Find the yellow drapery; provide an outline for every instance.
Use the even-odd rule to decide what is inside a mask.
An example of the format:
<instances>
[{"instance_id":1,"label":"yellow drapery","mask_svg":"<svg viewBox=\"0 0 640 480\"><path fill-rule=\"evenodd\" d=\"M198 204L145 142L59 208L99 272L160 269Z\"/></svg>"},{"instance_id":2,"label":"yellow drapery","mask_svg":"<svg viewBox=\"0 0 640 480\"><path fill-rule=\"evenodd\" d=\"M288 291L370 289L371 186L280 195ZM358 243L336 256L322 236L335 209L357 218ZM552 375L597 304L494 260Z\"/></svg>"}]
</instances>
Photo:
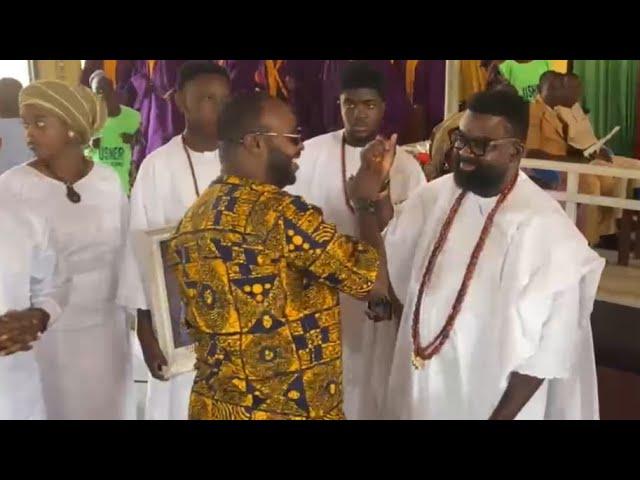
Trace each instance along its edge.
<instances>
[{"instance_id":1,"label":"yellow drapery","mask_svg":"<svg viewBox=\"0 0 640 480\"><path fill-rule=\"evenodd\" d=\"M115 86L116 84L116 72L117 60L103 60L103 72L104 70L106 76L112 81Z\"/></svg>"},{"instance_id":2,"label":"yellow drapery","mask_svg":"<svg viewBox=\"0 0 640 480\"><path fill-rule=\"evenodd\" d=\"M487 75L485 70L480 67L480 60L460 60L460 67L459 101L468 101L474 94L484 90L487 82Z\"/></svg>"},{"instance_id":3,"label":"yellow drapery","mask_svg":"<svg viewBox=\"0 0 640 480\"><path fill-rule=\"evenodd\" d=\"M266 78L268 91L271 96L276 96L279 88L282 91L285 97L288 97L288 92L279 74L279 69L283 64L285 60L265 60Z\"/></svg>"},{"instance_id":4,"label":"yellow drapery","mask_svg":"<svg viewBox=\"0 0 640 480\"><path fill-rule=\"evenodd\" d=\"M412 104L414 103L415 79L416 74L416 70L419 60L406 60L405 67L405 88L406 94Z\"/></svg>"}]
</instances>

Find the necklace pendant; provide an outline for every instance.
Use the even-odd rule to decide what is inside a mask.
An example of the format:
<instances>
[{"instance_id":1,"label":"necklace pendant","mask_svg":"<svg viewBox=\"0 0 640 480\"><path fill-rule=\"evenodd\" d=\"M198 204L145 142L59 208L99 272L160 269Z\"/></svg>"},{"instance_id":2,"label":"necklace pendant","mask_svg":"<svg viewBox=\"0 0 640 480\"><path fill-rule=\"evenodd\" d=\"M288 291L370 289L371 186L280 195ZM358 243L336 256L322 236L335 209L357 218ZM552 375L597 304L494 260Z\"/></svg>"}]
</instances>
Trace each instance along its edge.
<instances>
[{"instance_id":1,"label":"necklace pendant","mask_svg":"<svg viewBox=\"0 0 640 480\"><path fill-rule=\"evenodd\" d=\"M425 367L426 362L425 360L421 358L414 352L413 354L412 352L412 359L411 363L415 370L420 370Z\"/></svg>"},{"instance_id":2,"label":"necklace pendant","mask_svg":"<svg viewBox=\"0 0 640 480\"><path fill-rule=\"evenodd\" d=\"M81 201L81 197L79 193L71 186L67 184L67 196L68 200L75 204L79 203Z\"/></svg>"}]
</instances>

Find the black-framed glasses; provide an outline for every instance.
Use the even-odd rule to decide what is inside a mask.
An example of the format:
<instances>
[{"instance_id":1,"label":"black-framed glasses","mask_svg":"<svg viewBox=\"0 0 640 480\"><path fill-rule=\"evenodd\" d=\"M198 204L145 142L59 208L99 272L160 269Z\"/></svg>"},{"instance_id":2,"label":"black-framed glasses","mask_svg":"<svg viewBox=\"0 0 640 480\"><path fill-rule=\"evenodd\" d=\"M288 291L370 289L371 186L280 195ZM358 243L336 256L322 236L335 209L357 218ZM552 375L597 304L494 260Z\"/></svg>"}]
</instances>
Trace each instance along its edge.
<instances>
[{"instance_id":1,"label":"black-framed glasses","mask_svg":"<svg viewBox=\"0 0 640 480\"><path fill-rule=\"evenodd\" d=\"M450 132L449 136L452 148L457 151L461 151L467 146L474 156L481 157L485 155L490 147L503 143L512 142L521 142L520 138L513 137L509 137L498 139L475 139L467 137L460 129L455 129Z\"/></svg>"}]
</instances>

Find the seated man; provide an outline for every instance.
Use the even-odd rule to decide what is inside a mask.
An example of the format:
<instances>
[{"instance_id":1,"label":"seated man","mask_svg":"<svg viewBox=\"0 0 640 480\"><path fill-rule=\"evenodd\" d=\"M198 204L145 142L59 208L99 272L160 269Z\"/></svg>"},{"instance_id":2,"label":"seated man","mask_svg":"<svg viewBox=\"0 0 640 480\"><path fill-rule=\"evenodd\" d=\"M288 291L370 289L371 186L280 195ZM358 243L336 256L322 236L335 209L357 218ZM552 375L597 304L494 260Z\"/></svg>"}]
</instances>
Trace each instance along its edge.
<instances>
[{"instance_id":1,"label":"seated man","mask_svg":"<svg viewBox=\"0 0 640 480\"><path fill-rule=\"evenodd\" d=\"M609 151L603 148L591 159L585 158L582 152L597 141L588 117L579 104L582 88L579 78L573 74L565 74L549 71L540 78L539 94L530 106L530 120L527 141L527 157L576 162L590 162L594 165L615 166L623 168L640 168L640 161L618 157L612 157ZM601 236L615 233L615 210L611 208L587 205L583 205L580 209L579 227L591 245L597 244ZM579 193L626 198L626 179L586 174L580 176Z\"/></svg>"}]
</instances>

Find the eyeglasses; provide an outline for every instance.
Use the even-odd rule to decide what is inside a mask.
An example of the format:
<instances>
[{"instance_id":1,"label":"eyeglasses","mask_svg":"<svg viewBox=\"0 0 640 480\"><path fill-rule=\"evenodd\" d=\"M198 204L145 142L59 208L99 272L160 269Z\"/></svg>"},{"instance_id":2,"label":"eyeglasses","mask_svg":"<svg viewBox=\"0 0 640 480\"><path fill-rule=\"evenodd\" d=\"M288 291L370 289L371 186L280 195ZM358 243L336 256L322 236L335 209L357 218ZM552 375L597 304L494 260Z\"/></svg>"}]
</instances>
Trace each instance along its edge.
<instances>
[{"instance_id":1,"label":"eyeglasses","mask_svg":"<svg viewBox=\"0 0 640 480\"><path fill-rule=\"evenodd\" d=\"M290 139L294 145L299 146L302 142L302 136L300 133L294 134L285 134L274 132L254 132L253 134L257 135L266 136L281 136Z\"/></svg>"},{"instance_id":2,"label":"eyeglasses","mask_svg":"<svg viewBox=\"0 0 640 480\"><path fill-rule=\"evenodd\" d=\"M473 139L468 137L459 129L455 129L450 132L449 136L452 147L454 150L461 151L467 146L474 156L481 157L486 155L488 149L493 146L501 143L512 142L521 142L520 138L510 137L492 140L490 139Z\"/></svg>"},{"instance_id":3,"label":"eyeglasses","mask_svg":"<svg viewBox=\"0 0 640 480\"><path fill-rule=\"evenodd\" d=\"M245 135L272 136L281 136L290 139L295 146L299 146L302 142L302 134L300 133L290 134L274 132L269 132L253 131L245 134ZM236 142L243 144L244 142L244 137ZM297 130L300 132L300 129Z\"/></svg>"}]
</instances>

